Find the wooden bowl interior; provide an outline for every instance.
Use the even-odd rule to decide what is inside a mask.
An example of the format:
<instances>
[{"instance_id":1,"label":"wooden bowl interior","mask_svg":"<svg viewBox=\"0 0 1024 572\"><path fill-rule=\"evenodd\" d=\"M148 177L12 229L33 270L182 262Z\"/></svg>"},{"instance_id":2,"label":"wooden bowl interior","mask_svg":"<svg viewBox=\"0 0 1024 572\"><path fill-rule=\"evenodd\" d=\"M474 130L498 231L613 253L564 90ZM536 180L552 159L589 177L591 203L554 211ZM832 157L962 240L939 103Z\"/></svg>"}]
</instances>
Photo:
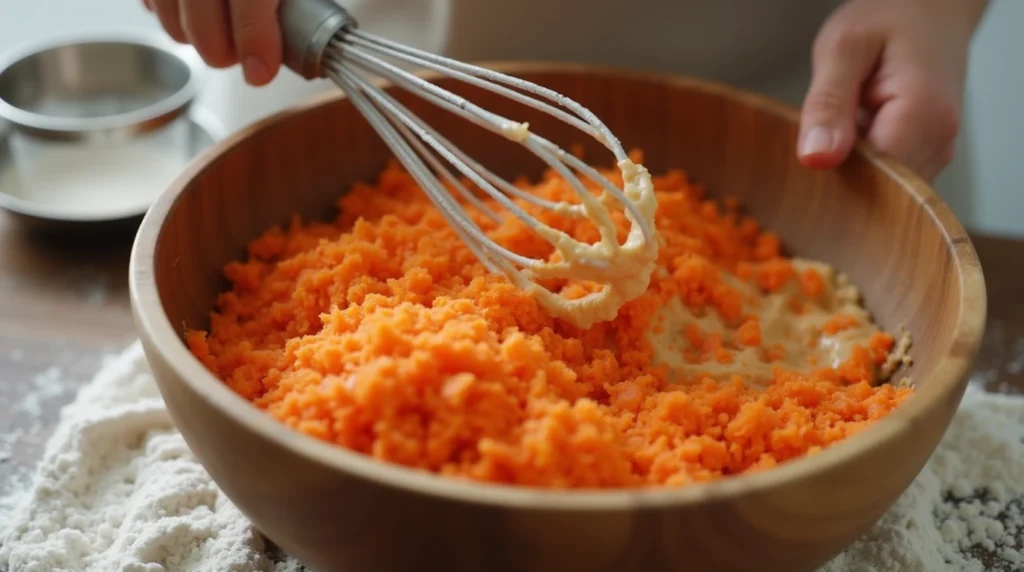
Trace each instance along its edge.
<instances>
[{"instance_id":1,"label":"wooden bowl interior","mask_svg":"<svg viewBox=\"0 0 1024 572\"><path fill-rule=\"evenodd\" d=\"M939 198L867 150L860 150L837 171L825 172L803 168L794 157L797 129L794 111L764 99L725 88L682 79L669 82L642 75L613 75L579 71L538 71L534 69L520 75L581 102L605 122L627 149L642 148L645 165L654 173L681 167L706 186L710 196L736 195L761 225L779 234L789 252L830 262L849 275L863 292L867 306L882 326L890 330L905 326L912 333L913 381L926 388L933 369L951 349L963 288L953 246L969 242ZM186 328L206 328L218 294L228 287L222 272L226 263L244 257L247 243L273 225L287 224L293 213L311 220L333 217L337 200L352 182L373 180L391 155L388 149L360 114L343 99L334 98L298 108L287 116L233 137L230 152L222 152L192 177L166 217L155 251L155 278L165 313L183 335ZM524 149L405 92L393 91L397 98L478 160L504 176L538 175L545 165ZM441 80L441 84L487 109L530 124L533 131L566 148L582 143L587 161L610 165L613 157L595 141L551 117L472 86ZM955 237L930 218L953 220Z\"/></svg>"},{"instance_id":2,"label":"wooden bowl interior","mask_svg":"<svg viewBox=\"0 0 1024 572\"><path fill-rule=\"evenodd\" d=\"M425 561L447 570L547 570L591 572L598 570L814 570L872 526L918 473L947 426L964 386L963 375L980 339L985 308L984 285L971 244L944 204L924 185L890 161L862 148L840 169L828 173L806 169L795 160L796 114L792 109L755 96L703 82L569 66L506 64L504 68L580 101L607 123L626 148L641 148L652 173L683 167L714 196L736 195L763 226L777 232L791 253L828 261L852 277L881 325L891 330L905 325L914 337L912 377L922 389L906 406L862 435L804 461L710 485L655 491L558 492L457 483L372 462L284 428L216 383L180 343L187 328L206 328L218 295L227 287L223 266L246 255L246 244L273 225L286 225L295 213L306 219L333 217L337 200L352 182L372 180L391 157L387 148L351 105L337 96L320 99L260 123L221 142L194 163L151 210L138 235L132 263L133 307L143 343L165 400L184 438L227 496L280 547L318 569L417 570ZM523 149L404 92L395 91L400 100L476 158L504 176L539 175L544 164ZM611 165L612 155L572 127L482 90L442 80L441 84L496 112L529 123L536 132L565 147L581 142L588 161Z\"/></svg>"}]
</instances>

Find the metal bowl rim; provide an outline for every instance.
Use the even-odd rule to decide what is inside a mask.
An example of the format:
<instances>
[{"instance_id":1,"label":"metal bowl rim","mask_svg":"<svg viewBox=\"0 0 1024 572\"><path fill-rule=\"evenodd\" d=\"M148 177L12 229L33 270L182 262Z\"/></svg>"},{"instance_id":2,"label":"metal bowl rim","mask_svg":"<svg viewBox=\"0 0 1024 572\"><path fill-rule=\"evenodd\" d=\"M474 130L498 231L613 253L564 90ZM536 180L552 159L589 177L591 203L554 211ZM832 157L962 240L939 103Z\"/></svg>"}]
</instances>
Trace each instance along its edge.
<instances>
[{"instance_id":1,"label":"metal bowl rim","mask_svg":"<svg viewBox=\"0 0 1024 572\"><path fill-rule=\"evenodd\" d=\"M0 78L15 65L27 59L55 49L90 44L121 44L149 49L171 57L182 63L188 71L188 78L183 86L166 98L137 110L100 117L86 118L73 118L55 117L37 113L18 107L0 97L0 118L6 120L16 129L23 129L44 137L51 134L61 138L77 135L131 129L158 118L173 119L185 113L199 93L203 71L193 50L161 39L151 32L124 30L80 33L73 35L62 35L26 42L0 56Z\"/></svg>"}]
</instances>

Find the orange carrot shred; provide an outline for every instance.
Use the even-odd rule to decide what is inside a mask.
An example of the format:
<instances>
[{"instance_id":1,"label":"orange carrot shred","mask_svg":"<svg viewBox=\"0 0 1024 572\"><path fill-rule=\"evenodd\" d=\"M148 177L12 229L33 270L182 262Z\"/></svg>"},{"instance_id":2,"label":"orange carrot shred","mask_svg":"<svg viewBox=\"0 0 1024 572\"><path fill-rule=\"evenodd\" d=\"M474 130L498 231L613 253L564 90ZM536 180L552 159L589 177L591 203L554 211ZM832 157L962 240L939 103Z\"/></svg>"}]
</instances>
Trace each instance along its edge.
<instances>
[{"instance_id":1,"label":"orange carrot shred","mask_svg":"<svg viewBox=\"0 0 1024 572\"><path fill-rule=\"evenodd\" d=\"M688 485L761 470L817 452L856 433L897 408L913 390L873 383L873 369L893 347L892 336L879 333L841 365L800 374L777 366L771 383L756 386L739 376L720 382L704 375L674 384L666 365L656 362L649 332L667 330L658 313L673 298L694 312L715 312L727 326L724 332L703 331L696 323L685 326L677 358L707 368L734 362L746 346L775 366L786 357L781 345L763 348L759 319L743 309L747 301L725 280L729 273L773 293L795 278L806 298L819 297L825 286L817 271L797 273L777 237L739 214L740 204L732 199L723 207L707 198L704 188L677 169L653 178L659 204L656 225L663 242L648 292L623 306L615 320L582 331L547 315L530 294L487 272L405 171L392 161L374 184L355 184L339 201L340 213L332 223L290 222L251 241L246 258L224 268L232 288L219 296L207 330L187 333L190 351L226 385L277 420L307 435L375 458L453 478L549 488L608 488ZM467 203L467 211L495 241L527 257L550 257L554 249L514 217L497 224ZM519 177L514 184L550 201L576 200L574 189L552 171L534 183ZM517 198L518 205L572 237L594 239L597 232L589 222L541 212ZM597 285L560 280L544 283L571 298L593 291ZM834 333L850 325L846 317L834 316L826 330ZM602 170L615 183L622 183L618 171ZM629 221L614 217L624 237ZM642 163L642 152L632 151L631 160Z\"/></svg>"}]
</instances>

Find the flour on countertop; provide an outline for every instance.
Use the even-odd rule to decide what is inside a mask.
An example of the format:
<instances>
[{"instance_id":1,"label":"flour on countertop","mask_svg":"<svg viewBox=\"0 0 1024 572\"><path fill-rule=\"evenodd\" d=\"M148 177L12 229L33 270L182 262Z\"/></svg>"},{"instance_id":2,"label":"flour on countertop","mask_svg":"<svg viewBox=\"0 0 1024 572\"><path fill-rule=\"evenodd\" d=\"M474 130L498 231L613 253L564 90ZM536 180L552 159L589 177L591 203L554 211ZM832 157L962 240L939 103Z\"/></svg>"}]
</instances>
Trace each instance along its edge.
<instances>
[{"instance_id":1,"label":"flour on countertop","mask_svg":"<svg viewBox=\"0 0 1024 572\"><path fill-rule=\"evenodd\" d=\"M64 411L29 491L22 497L6 528L0 521L0 569L15 572L299 572L305 569L294 559L275 557L268 543L227 499L193 457L173 425L152 378L138 342L107 364ZM823 568L821 572L959 572L1024 570L1024 408L1024 397L988 394L972 383L947 434L924 470L892 509L864 538Z\"/></svg>"},{"instance_id":2,"label":"flour on countertop","mask_svg":"<svg viewBox=\"0 0 1024 572\"><path fill-rule=\"evenodd\" d=\"M56 417L61 408L74 399L79 389L93 378L106 359L111 359L125 349L122 343L112 346L105 342L91 352L74 346L68 340L59 338L45 341L46 352L26 348L13 348L9 353L0 355L0 403L10 404L0 416L0 529L2 529L19 497L31 484L34 466L40 458L57 421ZM41 356L47 361L38 363Z\"/></svg>"},{"instance_id":3,"label":"flour on countertop","mask_svg":"<svg viewBox=\"0 0 1024 572\"><path fill-rule=\"evenodd\" d=\"M67 391L69 385L62 381L62 369L54 366L47 369L36 377L34 381L34 386L17 406L18 409L36 418L42 415L42 408L43 402L61 395Z\"/></svg>"},{"instance_id":4,"label":"flour on countertop","mask_svg":"<svg viewBox=\"0 0 1024 572\"><path fill-rule=\"evenodd\" d=\"M92 382L82 388L76 400L62 411L60 422L49 442L29 492L22 497L7 526L0 530L0 568L15 572L159 572L240 572L301 571L295 561L274 562L266 553L264 539L220 491L192 455L173 425L137 342L116 358L107 362Z\"/></svg>"},{"instance_id":5,"label":"flour on countertop","mask_svg":"<svg viewBox=\"0 0 1024 572\"><path fill-rule=\"evenodd\" d=\"M825 567L821 572L870 572L883 571L918 572L954 571L959 572L1006 572L1024 570L1024 413L1024 397L988 393L972 382L944 438L924 469L895 505L867 535Z\"/></svg>"},{"instance_id":6,"label":"flour on countertop","mask_svg":"<svg viewBox=\"0 0 1024 572\"><path fill-rule=\"evenodd\" d=\"M31 478L31 473L16 461L25 451L27 435L33 436L44 431L47 425L44 419L44 408L53 407L54 403L70 398L76 385L70 382L66 373L61 367L51 366L23 386L27 388L18 392L24 395L6 411L5 423L0 424L0 464L4 478L0 485L0 529L18 503ZM11 350L11 361L16 362L21 359L21 353L17 350ZM14 380L0 379L1 384L16 384Z\"/></svg>"}]
</instances>

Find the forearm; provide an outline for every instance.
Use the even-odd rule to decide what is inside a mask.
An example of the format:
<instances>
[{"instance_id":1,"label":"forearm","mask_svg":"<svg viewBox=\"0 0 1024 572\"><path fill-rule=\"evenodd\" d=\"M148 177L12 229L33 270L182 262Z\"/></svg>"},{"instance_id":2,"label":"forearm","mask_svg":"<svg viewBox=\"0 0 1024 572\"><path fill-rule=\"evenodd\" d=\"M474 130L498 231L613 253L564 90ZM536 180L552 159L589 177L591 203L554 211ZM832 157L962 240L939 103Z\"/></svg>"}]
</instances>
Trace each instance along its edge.
<instances>
[{"instance_id":1,"label":"forearm","mask_svg":"<svg viewBox=\"0 0 1024 572\"><path fill-rule=\"evenodd\" d=\"M967 35L963 39L969 41L978 27L988 7L992 0L890 0L896 3L902 2L910 5L933 18L938 18L948 23L955 23L960 25L947 27L951 30L961 30ZM846 0L846 4L869 3L873 0Z\"/></svg>"},{"instance_id":2,"label":"forearm","mask_svg":"<svg viewBox=\"0 0 1024 572\"><path fill-rule=\"evenodd\" d=\"M976 30L990 3L990 0L960 0L957 4L960 4L965 12L965 16L972 25L972 30Z\"/></svg>"},{"instance_id":3,"label":"forearm","mask_svg":"<svg viewBox=\"0 0 1024 572\"><path fill-rule=\"evenodd\" d=\"M989 5L992 0L923 0L923 9L927 10L936 11L935 16L945 18L946 22L957 23L962 25L953 25L948 27L951 33L955 30L960 30L967 36L961 39L969 42L977 29ZM903 0L914 2L922 3L922 0Z\"/></svg>"}]
</instances>

